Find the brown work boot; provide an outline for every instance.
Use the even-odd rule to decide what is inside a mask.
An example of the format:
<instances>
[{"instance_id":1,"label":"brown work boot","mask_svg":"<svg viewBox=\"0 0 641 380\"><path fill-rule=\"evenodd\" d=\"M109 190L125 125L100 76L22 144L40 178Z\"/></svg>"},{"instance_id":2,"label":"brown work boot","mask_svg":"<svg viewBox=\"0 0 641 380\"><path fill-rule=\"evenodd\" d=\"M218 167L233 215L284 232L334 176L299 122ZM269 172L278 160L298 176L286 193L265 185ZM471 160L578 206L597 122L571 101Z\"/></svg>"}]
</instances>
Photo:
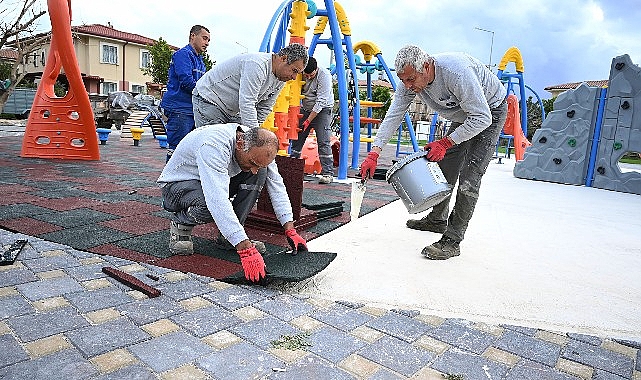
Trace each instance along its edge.
<instances>
[{"instance_id":1,"label":"brown work boot","mask_svg":"<svg viewBox=\"0 0 641 380\"><path fill-rule=\"evenodd\" d=\"M428 216L426 216L421 219L413 219L407 220L406 225L409 228L417 230L434 232L437 233L445 233L447 226L447 222L435 222L428 219Z\"/></svg>"},{"instance_id":2,"label":"brown work boot","mask_svg":"<svg viewBox=\"0 0 641 380\"><path fill-rule=\"evenodd\" d=\"M425 247L422 251L422 255L432 260L443 260L460 255L460 246L458 242L448 237L443 236L440 240L436 242L429 246Z\"/></svg>"},{"instance_id":3,"label":"brown work boot","mask_svg":"<svg viewBox=\"0 0 641 380\"><path fill-rule=\"evenodd\" d=\"M172 254L177 255L192 255L194 252L193 244L191 236L191 233L194 226L180 224L171 220L170 225L170 234L169 249Z\"/></svg>"}]
</instances>

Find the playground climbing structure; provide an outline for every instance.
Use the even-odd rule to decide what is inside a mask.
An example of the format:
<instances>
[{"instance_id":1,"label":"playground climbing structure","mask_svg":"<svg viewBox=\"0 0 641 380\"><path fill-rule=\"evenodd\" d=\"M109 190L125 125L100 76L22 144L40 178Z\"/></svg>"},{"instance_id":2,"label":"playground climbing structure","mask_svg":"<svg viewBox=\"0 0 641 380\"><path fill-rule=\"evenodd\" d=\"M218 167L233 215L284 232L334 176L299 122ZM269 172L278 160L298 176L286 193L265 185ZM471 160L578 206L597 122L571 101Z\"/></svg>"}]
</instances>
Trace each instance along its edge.
<instances>
[{"instance_id":1,"label":"playground climbing structure","mask_svg":"<svg viewBox=\"0 0 641 380\"><path fill-rule=\"evenodd\" d=\"M609 86L605 88L588 87L585 83L575 89L561 93L554 104L554 109L535 133L532 140L532 146L527 149L523 160L516 163L513 172L516 177L521 178L587 186L637 194L641 194L641 174L637 171L622 171L618 161L627 152L641 152L641 68L633 63L627 54L613 58L609 78Z\"/></svg>"}]
</instances>

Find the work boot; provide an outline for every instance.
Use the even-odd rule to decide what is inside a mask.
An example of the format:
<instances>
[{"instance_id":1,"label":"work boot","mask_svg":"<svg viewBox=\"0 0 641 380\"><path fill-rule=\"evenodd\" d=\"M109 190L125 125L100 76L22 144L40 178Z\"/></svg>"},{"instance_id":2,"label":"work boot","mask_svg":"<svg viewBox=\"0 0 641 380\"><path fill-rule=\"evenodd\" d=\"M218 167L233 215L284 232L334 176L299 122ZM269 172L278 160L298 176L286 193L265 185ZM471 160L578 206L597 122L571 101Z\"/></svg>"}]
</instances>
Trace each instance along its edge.
<instances>
[{"instance_id":1,"label":"work boot","mask_svg":"<svg viewBox=\"0 0 641 380\"><path fill-rule=\"evenodd\" d=\"M426 216L421 219L413 219L407 220L406 225L409 228L417 230L434 232L437 233L444 233L447 227L447 223L443 221L441 222L435 222L428 219L428 216Z\"/></svg>"},{"instance_id":2,"label":"work boot","mask_svg":"<svg viewBox=\"0 0 641 380\"><path fill-rule=\"evenodd\" d=\"M436 242L431 245L426 247L422 250L421 254L429 259L434 260L443 260L460 255L460 246L458 242L449 237L443 236L440 240Z\"/></svg>"},{"instance_id":3,"label":"work boot","mask_svg":"<svg viewBox=\"0 0 641 380\"><path fill-rule=\"evenodd\" d=\"M177 255L192 255L194 252L192 239L191 234L193 226L180 224L171 220L170 227L170 236L169 249L172 254Z\"/></svg>"},{"instance_id":4,"label":"work boot","mask_svg":"<svg viewBox=\"0 0 641 380\"><path fill-rule=\"evenodd\" d=\"M319 184L329 184L333 182L333 176L329 174L324 174L326 175L322 175L319 180Z\"/></svg>"},{"instance_id":5,"label":"work boot","mask_svg":"<svg viewBox=\"0 0 641 380\"><path fill-rule=\"evenodd\" d=\"M219 249L229 251L236 251L236 248L226 239L220 234L214 241L214 245ZM266 251L266 247L264 243L260 241L250 240L252 244L253 243L260 254L264 254Z\"/></svg>"}]
</instances>

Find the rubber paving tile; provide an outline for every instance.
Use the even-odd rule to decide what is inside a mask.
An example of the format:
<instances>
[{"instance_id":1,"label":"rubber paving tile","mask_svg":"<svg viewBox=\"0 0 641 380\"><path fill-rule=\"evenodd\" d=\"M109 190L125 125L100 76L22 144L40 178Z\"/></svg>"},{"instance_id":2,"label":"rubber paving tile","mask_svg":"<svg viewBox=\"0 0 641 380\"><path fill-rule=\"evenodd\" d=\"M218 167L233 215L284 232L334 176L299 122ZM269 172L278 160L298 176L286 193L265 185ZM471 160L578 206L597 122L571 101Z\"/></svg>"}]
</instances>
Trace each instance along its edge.
<instances>
[{"instance_id":1,"label":"rubber paving tile","mask_svg":"<svg viewBox=\"0 0 641 380\"><path fill-rule=\"evenodd\" d=\"M28 158L20 157L22 136L2 137L0 154L0 228L71 246L75 249L197 274L235 283L243 283L242 269L236 252L217 249L211 242L219 233L214 223L196 226L193 232L195 254L190 256L172 256L168 249L169 231L169 214L161 208L160 191L155 182L165 164L166 152L150 137L142 140L139 146L133 146L131 139L122 139L117 136L111 136L106 145L99 145L101 159L96 161ZM312 177L306 176L303 185L301 219L307 220L298 231L308 241L333 230L349 222L351 186L335 182L328 185L321 185ZM263 241L268 249L265 255L270 278L286 281L297 281L313 275L324 269L337 255L329 252L314 257L286 254L289 249L286 238L279 227L273 230L248 223L246 229L250 239ZM398 199L392 187L382 180L370 180L367 184L367 195L361 207L361 216ZM296 270L294 264L306 266L306 271ZM347 176L356 177L356 170L350 169Z\"/></svg>"}]
</instances>

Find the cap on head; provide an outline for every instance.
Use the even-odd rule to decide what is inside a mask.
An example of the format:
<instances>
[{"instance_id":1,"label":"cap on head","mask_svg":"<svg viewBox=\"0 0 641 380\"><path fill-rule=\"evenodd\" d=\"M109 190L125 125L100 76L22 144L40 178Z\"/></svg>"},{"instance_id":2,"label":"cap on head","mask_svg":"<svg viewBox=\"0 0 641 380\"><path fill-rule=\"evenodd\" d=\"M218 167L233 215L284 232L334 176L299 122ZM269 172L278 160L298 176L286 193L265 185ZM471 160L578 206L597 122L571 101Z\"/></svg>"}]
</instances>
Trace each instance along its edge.
<instances>
[{"instance_id":1,"label":"cap on head","mask_svg":"<svg viewBox=\"0 0 641 380\"><path fill-rule=\"evenodd\" d=\"M307 64L304 70L305 75L306 74L310 74L314 72L317 68L317 62L315 58L313 57L309 57Z\"/></svg>"}]
</instances>

